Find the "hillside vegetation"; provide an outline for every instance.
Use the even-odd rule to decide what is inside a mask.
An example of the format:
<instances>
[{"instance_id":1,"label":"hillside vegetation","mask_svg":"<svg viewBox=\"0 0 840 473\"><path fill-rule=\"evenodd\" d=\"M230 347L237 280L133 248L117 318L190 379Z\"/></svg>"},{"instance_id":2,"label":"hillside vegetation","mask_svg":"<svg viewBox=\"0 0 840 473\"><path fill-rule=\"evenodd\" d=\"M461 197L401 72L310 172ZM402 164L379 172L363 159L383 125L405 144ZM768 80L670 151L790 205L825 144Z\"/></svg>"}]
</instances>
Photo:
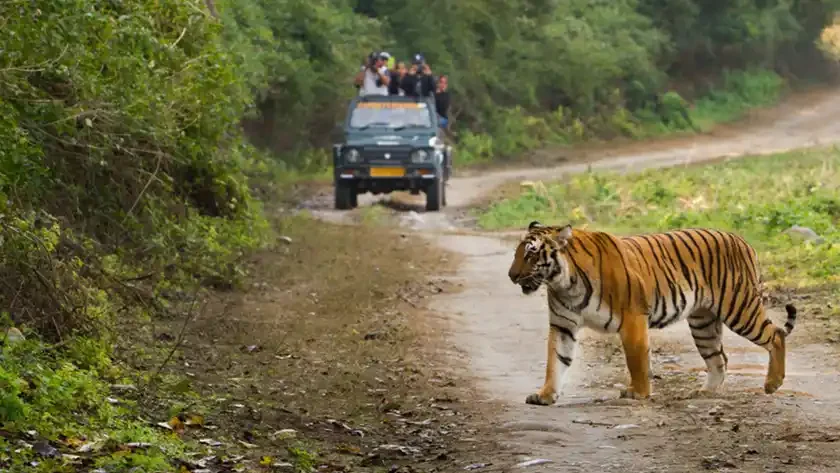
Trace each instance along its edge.
<instances>
[{"instance_id":1,"label":"hillside vegetation","mask_svg":"<svg viewBox=\"0 0 840 473\"><path fill-rule=\"evenodd\" d=\"M296 0L52 0L7 0L0 3L0 328L0 468L4 471L176 471L189 465L185 445L177 435L186 424L199 425L184 406L198 402L185 381L168 370L181 337L157 332L156 325L189 319L205 305L207 292L236 289L246 278L245 256L276 241L256 188L296 173L322 171L330 159L323 146L353 91L351 78L363 57L372 49L386 49L399 56L423 51L435 71L452 75L457 133L465 160L496 160L542 144L621 135L642 136L691 127L680 112L684 99L698 100L691 116L697 127L735 118L748 107L775 101L785 84L777 73L811 75L803 66L820 62L814 42L837 8L837 1L739 2L727 7L709 2L481 0L415 2ZM182 404L160 412L161 392L188 398ZM302 471L312 464L299 450L291 449ZM156 422L169 413L168 428Z\"/></svg>"},{"instance_id":2,"label":"hillside vegetation","mask_svg":"<svg viewBox=\"0 0 840 473\"><path fill-rule=\"evenodd\" d=\"M770 2L751 0L732 2L641 0L551 2L539 0L383 1L228 0L216 3L229 30L226 36L244 56L249 82L259 93L258 118L247 122L249 134L293 165L309 169L324 165L330 157L324 152L300 152L314 145L328 145L332 128L341 117L345 99L353 95L352 75L367 52L384 48L400 59L422 51L435 73L449 73L460 163L504 159L546 143L566 144L595 138L640 137L693 129L682 113L686 101L701 100L691 116L698 129L740 117L748 108L776 101L788 80L820 78L826 70L815 42L840 5L837 0Z\"/></svg>"}]
</instances>

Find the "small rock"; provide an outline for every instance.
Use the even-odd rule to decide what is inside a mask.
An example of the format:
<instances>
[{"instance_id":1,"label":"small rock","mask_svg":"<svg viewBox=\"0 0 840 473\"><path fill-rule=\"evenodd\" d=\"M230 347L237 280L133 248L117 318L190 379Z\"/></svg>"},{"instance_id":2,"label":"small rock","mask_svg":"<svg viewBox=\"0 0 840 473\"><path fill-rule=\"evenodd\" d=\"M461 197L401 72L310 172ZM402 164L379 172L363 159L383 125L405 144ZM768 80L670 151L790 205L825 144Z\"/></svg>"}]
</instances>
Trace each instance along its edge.
<instances>
[{"instance_id":1,"label":"small rock","mask_svg":"<svg viewBox=\"0 0 840 473\"><path fill-rule=\"evenodd\" d=\"M279 241L281 241L287 244L291 244L292 243L292 239L290 237L286 236L280 236L279 239Z\"/></svg>"},{"instance_id":2,"label":"small rock","mask_svg":"<svg viewBox=\"0 0 840 473\"><path fill-rule=\"evenodd\" d=\"M518 467L527 467L540 465L542 464L553 463L553 461L548 459L532 459L530 460L524 461L517 464L515 465Z\"/></svg>"},{"instance_id":3,"label":"small rock","mask_svg":"<svg viewBox=\"0 0 840 473\"><path fill-rule=\"evenodd\" d=\"M259 446L258 445L241 440L238 440L239 443L246 448L251 449L256 448Z\"/></svg>"},{"instance_id":4,"label":"small rock","mask_svg":"<svg viewBox=\"0 0 840 473\"><path fill-rule=\"evenodd\" d=\"M270 435L271 439L287 439L296 437L296 431L293 429L284 429L277 431Z\"/></svg>"},{"instance_id":5,"label":"small rock","mask_svg":"<svg viewBox=\"0 0 840 473\"><path fill-rule=\"evenodd\" d=\"M637 428L640 426L636 424L621 424L615 426L614 429L619 430L629 429L633 428Z\"/></svg>"},{"instance_id":6,"label":"small rock","mask_svg":"<svg viewBox=\"0 0 840 473\"><path fill-rule=\"evenodd\" d=\"M149 448L153 445L152 444L147 442L132 442L125 444L126 447L134 449L142 449Z\"/></svg>"},{"instance_id":7,"label":"small rock","mask_svg":"<svg viewBox=\"0 0 840 473\"><path fill-rule=\"evenodd\" d=\"M405 455L417 454L420 453L420 449L415 447L406 446L391 444L384 444L377 447L378 450L393 451L399 452Z\"/></svg>"},{"instance_id":8,"label":"small rock","mask_svg":"<svg viewBox=\"0 0 840 473\"><path fill-rule=\"evenodd\" d=\"M820 236L813 230L807 227L803 227L798 225L794 225L782 233L798 237L806 241L812 241L819 244L825 242L824 238Z\"/></svg>"},{"instance_id":9,"label":"small rock","mask_svg":"<svg viewBox=\"0 0 840 473\"><path fill-rule=\"evenodd\" d=\"M465 467L464 466L464 470L475 470L485 468L492 465L492 463L475 463L477 464L472 464Z\"/></svg>"},{"instance_id":10,"label":"small rock","mask_svg":"<svg viewBox=\"0 0 840 473\"><path fill-rule=\"evenodd\" d=\"M45 441L38 441L33 444L33 450L40 456L46 458L56 458L60 456L58 450Z\"/></svg>"},{"instance_id":11,"label":"small rock","mask_svg":"<svg viewBox=\"0 0 840 473\"><path fill-rule=\"evenodd\" d=\"M4 339L4 343L8 345L27 340L22 333L18 328L14 327L9 327L6 331Z\"/></svg>"}]
</instances>

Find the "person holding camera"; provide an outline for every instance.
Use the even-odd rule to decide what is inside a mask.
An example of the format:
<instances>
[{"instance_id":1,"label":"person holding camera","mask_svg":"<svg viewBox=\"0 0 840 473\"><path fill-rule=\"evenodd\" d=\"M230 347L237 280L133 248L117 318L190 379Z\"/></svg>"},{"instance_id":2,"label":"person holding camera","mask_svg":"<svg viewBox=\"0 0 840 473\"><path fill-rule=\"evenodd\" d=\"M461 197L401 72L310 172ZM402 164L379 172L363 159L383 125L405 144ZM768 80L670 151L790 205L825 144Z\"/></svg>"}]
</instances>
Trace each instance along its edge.
<instances>
[{"instance_id":1,"label":"person holding camera","mask_svg":"<svg viewBox=\"0 0 840 473\"><path fill-rule=\"evenodd\" d=\"M363 66L363 70L359 71L355 78L356 85L359 89L360 95L388 95L388 86L390 82L389 74L386 63L390 56L387 52L382 52L378 53L373 53L369 56L367 64Z\"/></svg>"},{"instance_id":2,"label":"person holding camera","mask_svg":"<svg viewBox=\"0 0 840 473\"><path fill-rule=\"evenodd\" d=\"M412 60L412 64L407 74L400 85L407 96L418 97L432 97L436 89L436 84L431 69L421 54L416 54Z\"/></svg>"},{"instance_id":3,"label":"person holding camera","mask_svg":"<svg viewBox=\"0 0 840 473\"><path fill-rule=\"evenodd\" d=\"M407 73L407 69L404 62L398 61L395 68L390 71L390 82L388 86L389 90L389 95L394 96L405 96L405 91L401 88L401 84Z\"/></svg>"}]
</instances>

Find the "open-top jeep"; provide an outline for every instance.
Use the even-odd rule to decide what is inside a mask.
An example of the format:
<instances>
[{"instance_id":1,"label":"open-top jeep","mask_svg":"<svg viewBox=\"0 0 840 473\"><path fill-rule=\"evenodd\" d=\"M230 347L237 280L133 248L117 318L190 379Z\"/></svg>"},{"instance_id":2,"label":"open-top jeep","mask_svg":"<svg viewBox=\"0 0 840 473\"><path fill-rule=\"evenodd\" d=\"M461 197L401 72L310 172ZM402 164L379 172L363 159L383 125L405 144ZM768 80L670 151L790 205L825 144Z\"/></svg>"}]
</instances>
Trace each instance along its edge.
<instances>
[{"instance_id":1,"label":"open-top jeep","mask_svg":"<svg viewBox=\"0 0 840 473\"><path fill-rule=\"evenodd\" d=\"M335 204L336 209L350 209L356 207L358 194L368 192L375 194L406 190L417 196L422 190L426 195L426 210L435 211L446 205L445 185L450 175L452 159L451 147L444 144L442 131L438 125L438 119L433 98L372 95L355 97L350 103L346 118L341 129L341 141L333 145Z\"/></svg>"}]
</instances>

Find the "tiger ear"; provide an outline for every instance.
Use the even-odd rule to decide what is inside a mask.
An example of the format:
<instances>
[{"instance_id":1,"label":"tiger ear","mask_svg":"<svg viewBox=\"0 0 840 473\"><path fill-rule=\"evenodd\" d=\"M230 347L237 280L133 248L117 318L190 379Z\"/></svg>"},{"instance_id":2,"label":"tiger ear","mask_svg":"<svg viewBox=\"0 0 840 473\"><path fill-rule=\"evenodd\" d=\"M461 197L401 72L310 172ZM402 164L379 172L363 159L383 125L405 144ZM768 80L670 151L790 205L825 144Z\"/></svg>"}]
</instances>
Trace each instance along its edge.
<instances>
[{"instance_id":1,"label":"tiger ear","mask_svg":"<svg viewBox=\"0 0 840 473\"><path fill-rule=\"evenodd\" d=\"M545 226L544 225L537 221L533 221L529 224L528 229L528 230L532 230L536 228L542 228Z\"/></svg>"},{"instance_id":2,"label":"tiger ear","mask_svg":"<svg viewBox=\"0 0 840 473\"><path fill-rule=\"evenodd\" d=\"M568 240L572 238L572 225L568 224L561 228L557 231L557 235L560 239L564 240Z\"/></svg>"}]
</instances>

